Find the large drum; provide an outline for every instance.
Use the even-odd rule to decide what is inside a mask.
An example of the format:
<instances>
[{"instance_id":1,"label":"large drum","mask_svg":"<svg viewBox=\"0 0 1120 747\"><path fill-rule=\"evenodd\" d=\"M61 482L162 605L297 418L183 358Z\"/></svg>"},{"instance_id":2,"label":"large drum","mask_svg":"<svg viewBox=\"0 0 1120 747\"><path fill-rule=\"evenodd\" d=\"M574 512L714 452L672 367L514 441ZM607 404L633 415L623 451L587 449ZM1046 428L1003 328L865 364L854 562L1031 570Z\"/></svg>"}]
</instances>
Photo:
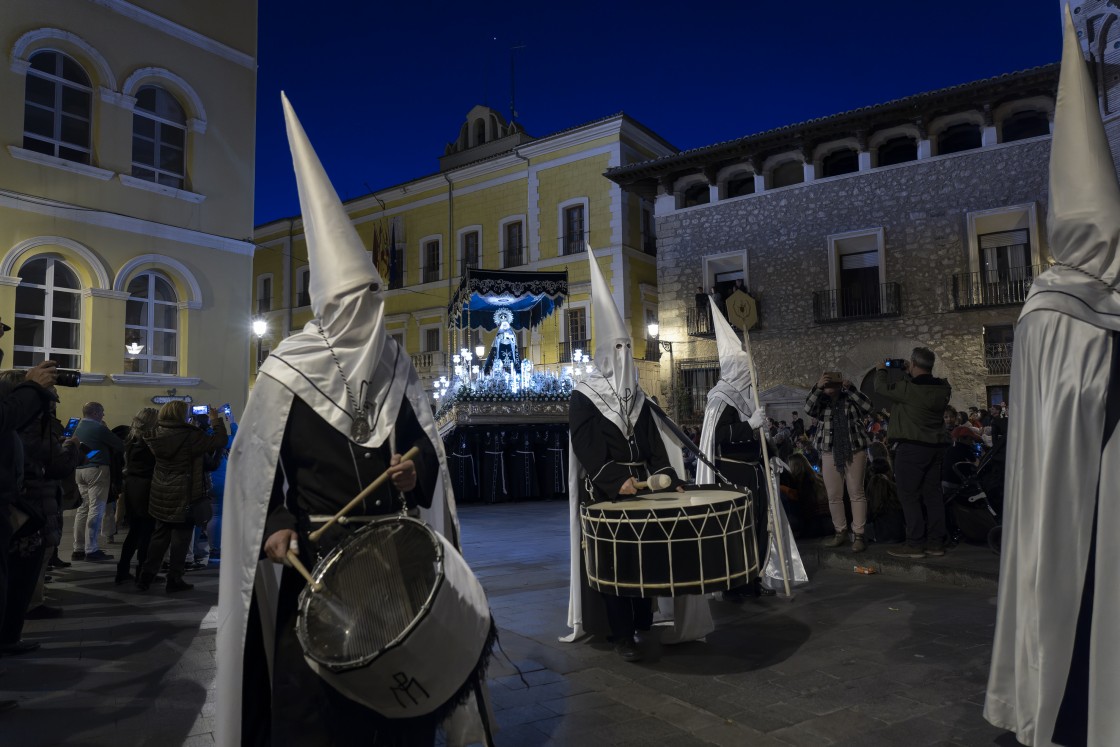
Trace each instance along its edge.
<instances>
[{"instance_id":1,"label":"large drum","mask_svg":"<svg viewBox=\"0 0 1120 747\"><path fill-rule=\"evenodd\" d=\"M418 520L402 516L375 520L345 539L317 564L311 575L320 585L318 592L307 586L300 595L297 634L310 668L347 697L388 718L430 717L470 685L488 655L492 642L492 620L484 590L458 551L443 537Z\"/></svg>"},{"instance_id":2,"label":"large drum","mask_svg":"<svg viewBox=\"0 0 1120 747\"><path fill-rule=\"evenodd\" d=\"M657 493L632 500L593 503L581 507L586 574L591 588L613 595L633 597L676 596L724 591L747 584L758 575L758 549L754 534L750 495L720 490L694 490L686 493L675 492Z\"/></svg>"}]
</instances>

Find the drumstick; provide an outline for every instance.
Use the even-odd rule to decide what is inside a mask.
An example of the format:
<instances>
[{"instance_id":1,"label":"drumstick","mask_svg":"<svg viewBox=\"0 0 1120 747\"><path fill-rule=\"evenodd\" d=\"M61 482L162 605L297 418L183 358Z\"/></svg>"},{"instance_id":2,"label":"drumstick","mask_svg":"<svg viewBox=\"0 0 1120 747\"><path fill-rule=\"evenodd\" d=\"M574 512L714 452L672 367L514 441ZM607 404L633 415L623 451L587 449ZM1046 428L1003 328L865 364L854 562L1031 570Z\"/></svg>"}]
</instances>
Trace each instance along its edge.
<instances>
[{"instance_id":1,"label":"drumstick","mask_svg":"<svg viewBox=\"0 0 1120 747\"><path fill-rule=\"evenodd\" d=\"M294 550L289 549L286 556L287 562L298 572L302 575L313 592L319 592L322 588L322 584L314 579L306 567L302 563Z\"/></svg>"},{"instance_id":2,"label":"drumstick","mask_svg":"<svg viewBox=\"0 0 1120 747\"><path fill-rule=\"evenodd\" d=\"M672 483L672 478L667 475L661 474L654 474L646 481L636 481L634 486L638 489L648 489L656 491L664 490L670 487Z\"/></svg>"},{"instance_id":3,"label":"drumstick","mask_svg":"<svg viewBox=\"0 0 1120 747\"><path fill-rule=\"evenodd\" d=\"M317 541L324 531L359 505L389 479L391 467L381 474L321 527L310 533L309 538L313 541ZM411 461L421 452L419 446L414 446L403 455L400 463Z\"/></svg>"}]
</instances>

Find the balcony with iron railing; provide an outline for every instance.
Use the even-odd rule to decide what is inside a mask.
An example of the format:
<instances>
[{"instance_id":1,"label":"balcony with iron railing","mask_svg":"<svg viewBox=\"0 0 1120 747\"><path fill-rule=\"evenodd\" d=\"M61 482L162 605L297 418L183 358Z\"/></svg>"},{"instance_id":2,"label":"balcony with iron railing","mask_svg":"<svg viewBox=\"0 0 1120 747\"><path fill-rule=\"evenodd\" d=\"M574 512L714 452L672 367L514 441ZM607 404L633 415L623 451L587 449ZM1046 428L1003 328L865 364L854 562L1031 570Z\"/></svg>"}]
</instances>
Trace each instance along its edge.
<instances>
[{"instance_id":1,"label":"balcony with iron railing","mask_svg":"<svg viewBox=\"0 0 1120 747\"><path fill-rule=\"evenodd\" d=\"M813 297L814 321L819 324L901 316L901 286L897 283L883 283L878 286L877 292L864 287L832 289L814 292Z\"/></svg>"},{"instance_id":2,"label":"balcony with iron railing","mask_svg":"<svg viewBox=\"0 0 1120 747\"><path fill-rule=\"evenodd\" d=\"M427 351L410 355L414 367L419 374L433 374L438 373L444 370L445 362L445 353L442 351Z\"/></svg>"},{"instance_id":3,"label":"balcony with iron railing","mask_svg":"<svg viewBox=\"0 0 1120 747\"><path fill-rule=\"evenodd\" d=\"M519 266L525 264L525 256L524 247L507 247L503 252L503 267L507 268Z\"/></svg>"},{"instance_id":4,"label":"balcony with iron railing","mask_svg":"<svg viewBox=\"0 0 1120 747\"><path fill-rule=\"evenodd\" d=\"M1002 343L985 343L984 348L986 365L988 374L996 376L1010 375L1014 342L1004 342Z\"/></svg>"},{"instance_id":5,"label":"balcony with iron railing","mask_svg":"<svg viewBox=\"0 0 1120 747\"><path fill-rule=\"evenodd\" d=\"M264 297L262 298L258 298L257 303L257 314L263 314L272 311L272 297Z\"/></svg>"},{"instance_id":6,"label":"balcony with iron railing","mask_svg":"<svg viewBox=\"0 0 1120 747\"><path fill-rule=\"evenodd\" d=\"M438 265L434 266L425 266L422 271L422 282L425 283L435 282L440 280L440 273Z\"/></svg>"},{"instance_id":7,"label":"balcony with iron railing","mask_svg":"<svg viewBox=\"0 0 1120 747\"><path fill-rule=\"evenodd\" d=\"M691 337L714 339L715 334L712 322L711 313L710 309L704 309L693 307L686 309L686 324L687 334Z\"/></svg>"},{"instance_id":8,"label":"balcony with iron railing","mask_svg":"<svg viewBox=\"0 0 1120 747\"><path fill-rule=\"evenodd\" d=\"M311 303L309 291L300 291L297 295L296 300L296 304L297 308L310 306Z\"/></svg>"},{"instance_id":9,"label":"balcony with iron railing","mask_svg":"<svg viewBox=\"0 0 1120 747\"><path fill-rule=\"evenodd\" d=\"M563 256L568 256L578 254L586 251L588 242L589 232L585 231L582 232L566 234L563 238L561 251Z\"/></svg>"},{"instance_id":10,"label":"balcony with iron railing","mask_svg":"<svg viewBox=\"0 0 1120 747\"><path fill-rule=\"evenodd\" d=\"M656 362L660 361L662 353L660 342L658 338L646 338L645 342L646 344L644 360Z\"/></svg>"},{"instance_id":11,"label":"balcony with iron railing","mask_svg":"<svg viewBox=\"0 0 1120 747\"><path fill-rule=\"evenodd\" d=\"M950 277L950 298L953 310L1012 305L1024 303L1035 277L1046 268L1039 265L1008 268L1003 270L956 274Z\"/></svg>"},{"instance_id":12,"label":"balcony with iron railing","mask_svg":"<svg viewBox=\"0 0 1120 747\"><path fill-rule=\"evenodd\" d=\"M564 363L571 362L575 350L580 350L582 354L592 355L593 352L591 347L592 343L590 339L584 339L582 340L573 340L560 342L558 348L559 362Z\"/></svg>"}]
</instances>

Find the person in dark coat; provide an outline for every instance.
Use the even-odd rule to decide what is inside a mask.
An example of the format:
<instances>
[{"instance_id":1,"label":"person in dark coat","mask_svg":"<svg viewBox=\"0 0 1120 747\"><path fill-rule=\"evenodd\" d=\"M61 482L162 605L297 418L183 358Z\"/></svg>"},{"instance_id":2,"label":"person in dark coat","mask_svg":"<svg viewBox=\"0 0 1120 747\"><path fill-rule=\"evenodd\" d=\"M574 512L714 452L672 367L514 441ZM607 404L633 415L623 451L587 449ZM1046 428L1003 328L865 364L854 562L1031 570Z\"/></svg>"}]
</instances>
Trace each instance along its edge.
<instances>
[{"instance_id":1,"label":"person in dark coat","mask_svg":"<svg viewBox=\"0 0 1120 747\"><path fill-rule=\"evenodd\" d=\"M116 575L116 584L121 584L134 579L139 583L146 560L154 522L149 512L149 498L156 459L148 445L146 439L155 437L158 421L158 411L151 407L140 408L134 417L128 434L125 439L123 500L129 524L129 530L122 547ZM134 578L130 570L130 565L134 554L137 561L137 569Z\"/></svg>"},{"instance_id":2,"label":"person in dark coat","mask_svg":"<svg viewBox=\"0 0 1120 747\"><path fill-rule=\"evenodd\" d=\"M193 534L194 523L190 514L192 504L207 498L204 485L203 454L225 447L227 433L221 413L211 408L210 415L214 433L210 436L189 422L186 402L176 400L161 406L155 435L145 440L155 459L149 499L149 513L155 523L146 560L138 584L140 590L146 590L153 581L170 546L170 565L166 586L168 592L189 590L194 586L183 581L186 551Z\"/></svg>"}]
</instances>

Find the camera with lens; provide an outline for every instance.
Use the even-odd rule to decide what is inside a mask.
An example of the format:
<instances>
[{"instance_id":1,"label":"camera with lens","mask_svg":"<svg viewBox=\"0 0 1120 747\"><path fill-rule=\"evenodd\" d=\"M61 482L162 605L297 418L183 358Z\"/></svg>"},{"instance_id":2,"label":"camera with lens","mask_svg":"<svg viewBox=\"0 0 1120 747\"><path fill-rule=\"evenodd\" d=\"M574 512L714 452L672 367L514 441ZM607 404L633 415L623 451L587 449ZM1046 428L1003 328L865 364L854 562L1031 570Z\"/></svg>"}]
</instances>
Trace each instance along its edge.
<instances>
[{"instance_id":1,"label":"camera with lens","mask_svg":"<svg viewBox=\"0 0 1120 747\"><path fill-rule=\"evenodd\" d=\"M56 373L57 376L56 381L56 386L73 387L78 387L81 382L81 372L77 370L72 370L58 369Z\"/></svg>"},{"instance_id":2,"label":"camera with lens","mask_svg":"<svg viewBox=\"0 0 1120 747\"><path fill-rule=\"evenodd\" d=\"M897 359L889 358L885 360L885 367L890 368L905 369L907 363L906 359Z\"/></svg>"}]
</instances>

